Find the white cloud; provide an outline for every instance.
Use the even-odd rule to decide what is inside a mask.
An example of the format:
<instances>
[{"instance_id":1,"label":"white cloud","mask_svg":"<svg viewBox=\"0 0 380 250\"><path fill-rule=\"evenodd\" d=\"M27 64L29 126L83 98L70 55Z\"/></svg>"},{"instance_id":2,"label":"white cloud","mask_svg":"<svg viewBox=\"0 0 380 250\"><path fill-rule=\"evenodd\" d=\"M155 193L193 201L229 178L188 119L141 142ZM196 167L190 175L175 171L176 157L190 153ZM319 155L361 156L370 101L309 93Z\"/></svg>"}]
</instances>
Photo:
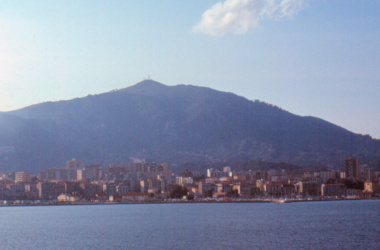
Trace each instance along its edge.
<instances>
[{"instance_id":1,"label":"white cloud","mask_svg":"<svg viewBox=\"0 0 380 250\"><path fill-rule=\"evenodd\" d=\"M305 0L225 0L227 1L217 3L202 14L202 18L198 25L195 26L193 30L207 35L216 36L220 36L228 34L243 34L250 30L253 30L258 27L261 21L266 18L278 19L283 18L290 18L303 9L303 4Z\"/></svg>"}]
</instances>

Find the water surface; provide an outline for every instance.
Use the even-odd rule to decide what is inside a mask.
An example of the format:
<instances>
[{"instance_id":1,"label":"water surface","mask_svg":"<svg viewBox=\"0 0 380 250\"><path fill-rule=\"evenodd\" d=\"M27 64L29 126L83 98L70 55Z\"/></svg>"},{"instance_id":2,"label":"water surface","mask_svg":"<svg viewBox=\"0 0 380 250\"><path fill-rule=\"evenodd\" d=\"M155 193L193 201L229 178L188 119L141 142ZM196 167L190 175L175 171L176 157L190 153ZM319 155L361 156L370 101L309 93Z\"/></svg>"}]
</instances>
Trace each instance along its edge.
<instances>
[{"instance_id":1,"label":"water surface","mask_svg":"<svg viewBox=\"0 0 380 250\"><path fill-rule=\"evenodd\" d=\"M0 249L123 249L380 249L380 200L353 201L304 202L283 204L271 203L213 203L173 204L149 204L58 206L12 207L0 207Z\"/></svg>"}]
</instances>

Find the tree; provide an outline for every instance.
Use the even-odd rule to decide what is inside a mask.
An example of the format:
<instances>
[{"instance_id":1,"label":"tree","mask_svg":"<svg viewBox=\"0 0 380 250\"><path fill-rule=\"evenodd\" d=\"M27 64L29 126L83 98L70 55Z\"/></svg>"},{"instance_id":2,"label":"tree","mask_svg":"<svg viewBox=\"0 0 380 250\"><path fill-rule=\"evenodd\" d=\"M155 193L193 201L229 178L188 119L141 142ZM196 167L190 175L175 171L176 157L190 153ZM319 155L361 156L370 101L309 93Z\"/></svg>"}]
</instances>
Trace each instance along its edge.
<instances>
[{"instance_id":1,"label":"tree","mask_svg":"<svg viewBox=\"0 0 380 250\"><path fill-rule=\"evenodd\" d=\"M187 200L194 200L194 195L193 194L189 194L187 197Z\"/></svg>"},{"instance_id":2,"label":"tree","mask_svg":"<svg viewBox=\"0 0 380 250\"><path fill-rule=\"evenodd\" d=\"M259 195L260 193L260 188L255 187L250 189L250 193L251 197L255 197Z\"/></svg>"},{"instance_id":3,"label":"tree","mask_svg":"<svg viewBox=\"0 0 380 250\"><path fill-rule=\"evenodd\" d=\"M363 190L364 188L364 182L362 181L353 181L349 179L346 179L344 182L345 187L349 189L356 189Z\"/></svg>"},{"instance_id":4,"label":"tree","mask_svg":"<svg viewBox=\"0 0 380 250\"><path fill-rule=\"evenodd\" d=\"M188 194L186 193L188 192L186 187L183 187L177 184L176 184L171 187L170 196L171 199L175 198L179 199Z\"/></svg>"},{"instance_id":5,"label":"tree","mask_svg":"<svg viewBox=\"0 0 380 250\"><path fill-rule=\"evenodd\" d=\"M233 189L235 190L229 190L226 194L227 198L228 197L236 198L239 197L239 194L237 189Z\"/></svg>"},{"instance_id":6,"label":"tree","mask_svg":"<svg viewBox=\"0 0 380 250\"><path fill-rule=\"evenodd\" d=\"M205 193L205 197L210 197L210 199L213 195L213 190L211 189L207 190Z\"/></svg>"}]
</instances>

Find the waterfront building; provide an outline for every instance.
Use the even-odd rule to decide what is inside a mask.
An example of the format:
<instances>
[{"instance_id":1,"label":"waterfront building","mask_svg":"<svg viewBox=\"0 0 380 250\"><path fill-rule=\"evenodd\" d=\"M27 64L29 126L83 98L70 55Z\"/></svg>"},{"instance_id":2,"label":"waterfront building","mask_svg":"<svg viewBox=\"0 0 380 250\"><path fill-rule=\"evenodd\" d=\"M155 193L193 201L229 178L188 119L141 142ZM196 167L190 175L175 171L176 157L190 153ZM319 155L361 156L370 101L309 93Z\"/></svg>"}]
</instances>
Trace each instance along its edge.
<instances>
[{"instance_id":1,"label":"waterfront building","mask_svg":"<svg viewBox=\"0 0 380 250\"><path fill-rule=\"evenodd\" d=\"M358 197L359 193L359 190L357 189L346 189L345 192L346 197Z\"/></svg>"},{"instance_id":2,"label":"waterfront building","mask_svg":"<svg viewBox=\"0 0 380 250\"><path fill-rule=\"evenodd\" d=\"M228 191L232 191L232 186L230 184L226 183L218 183L216 184L217 192L218 193L227 193Z\"/></svg>"},{"instance_id":3,"label":"waterfront building","mask_svg":"<svg viewBox=\"0 0 380 250\"><path fill-rule=\"evenodd\" d=\"M226 198L226 193L220 193L214 192L212 196L213 198L218 199Z\"/></svg>"},{"instance_id":4,"label":"waterfront building","mask_svg":"<svg viewBox=\"0 0 380 250\"><path fill-rule=\"evenodd\" d=\"M104 183L103 186L103 192L107 194L109 196L113 195L117 193L116 188L116 184L114 183Z\"/></svg>"},{"instance_id":5,"label":"waterfront building","mask_svg":"<svg viewBox=\"0 0 380 250\"><path fill-rule=\"evenodd\" d=\"M79 201L79 197L75 196L74 196L63 194L59 195L57 198L58 202L77 202Z\"/></svg>"},{"instance_id":6,"label":"waterfront building","mask_svg":"<svg viewBox=\"0 0 380 250\"><path fill-rule=\"evenodd\" d=\"M209 183L199 182L198 187L198 192L201 193L202 196L205 197L206 197L208 193L209 194L213 192L214 188L215 185L211 183Z\"/></svg>"},{"instance_id":7,"label":"waterfront building","mask_svg":"<svg viewBox=\"0 0 380 250\"><path fill-rule=\"evenodd\" d=\"M95 197L95 196L98 192L98 185L97 185L94 183L87 182L83 182L79 184L80 187L84 196L84 197L88 198Z\"/></svg>"},{"instance_id":8,"label":"waterfront building","mask_svg":"<svg viewBox=\"0 0 380 250\"><path fill-rule=\"evenodd\" d=\"M63 182L39 182L37 183L37 187L39 194L39 198L42 199L56 199L60 194L64 194L65 192L65 186Z\"/></svg>"},{"instance_id":9,"label":"waterfront building","mask_svg":"<svg viewBox=\"0 0 380 250\"><path fill-rule=\"evenodd\" d=\"M239 195L245 198L247 198L251 196L251 190L255 188L256 188L256 186L255 184L247 183L237 183L233 185L232 190L237 190Z\"/></svg>"},{"instance_id":10,"label":"waterfront building","mask_svg":"<svg viewBox=\"0 0 380 250\"><path fill-rule=\"evenodd\" d=\"M38 190L35 184L26 183L24 186L25 192L25 197L27 200L31 200L38 199Z\"/></svg>"},{"instance_id":11,"label":"waterfront building","mask_svg":"<svg viewBox=\"0 0 380 250\"><path fill-rule=\"evenodd\" d=\"M267 195L269 196L278 197L282 196L283 192L282 188L282 184L280 183L269 183L269 182L264 185L264 189Z\"/></svg>"},{"instance_id":12,"label":"waterfront building","mask_svg":"<svg viewBox=\"0 0 380 250\"><path fill-rule=\"evenodd\" d=\"M364 191L370 193L375 194L379 194L380 192L379 182L377 181L365 181L364 184Z\"/></svg>"},{"instance_id":13,"label":"waterfront building","mask_svg":"<svg viewBox=\"0 0 380 250\"><path fill-rule=\"evenodd\" d=\"M265 185L267 182L267 181L263 179L258 179L260 180L256 180L255 185L256 183L256 186L262 193L265 192Z\"/></svg>"},{"instance_id":14,"label":"waterfront building","mask_svg":"<svg viewBox=\"0 0 380 250\"><path fill-rule=\"evenodd\" d=\"M347 179L360 180L361 178L360 164L360 160L357 158L351 158L345 160L345 176Z\"/></svg>"},{"instance_id":15,"label":"waterfront building","mask_svg":"<svg viewBox=\"0 0 380 250\"><path fill-rule=\"evenodd\" d=\"M343 184L322 184L321 189L321 195L324 196L345 196L345 189Z\"/></svg>"},{"instance_id":16,"label":"waterfront building","mask_svg":"<svg viewBox=\"0 0 380 250\"><path fill-rule=\"evenodd\" d=\"M266 183L264 186L266 194L269 196L278 197L290 197L294 195L296 190L294 185L293 184L285 183Z\"/></svg>"},{"instance_id":17,"label":"waterfront building","mask_svg":"<svg viewBox=\"0 0 380 250\"><path fill-rule=\"evenodd\" d=\"M282 185L282 192L284 197L291 197L296 193L296 189L294 185L290 183L286 183Z\"/></svg>"},{"instance_id":18,"label":"waterfront building","mask_svg":"<svg viewBox=\"0 0 380 250\"><path fill-rule=\"evenodd\" d=\"M64 184L65 189L65 193L68 194L80 193L81 191L79 185L79 183L77 182L69 181L65 181Z\"/></svg>"},{"instance_id":19,"label":"waterfront building","mask_svg":"<svg viewBox=\"0 0 380 250\"><path fill-rule=\"evenodd\" d=\"M20 199L24 197L25 193L25 188L24 184L20 183L21 184L8 184L7 187L8 190L7 195L8 199Z\"/></svg>"},{"instance_id":20,"label":"waterfront building","mask_svg":"<svg viewBox=\"0 0 380 250\"><path fill-rule=\"evenodd\" d=\"M143 201L147 199L148 197L148 193L134 192L130 192L128 193L122 194L122 196L121 200L126 202L130 201L131 202L139 201Z\"/></svg>"},{"instance_id":21,"label":"waterfront building","mask_svg":"<svg viewBox=\"0 0 380 250\"><path fill-rule=\"evenodd\" d=\"M303 197L314 196L318 196L320 192L320 187L317 182L311 181L301 181L295 184L297 194Z\"/></svg>"}]
</instances>

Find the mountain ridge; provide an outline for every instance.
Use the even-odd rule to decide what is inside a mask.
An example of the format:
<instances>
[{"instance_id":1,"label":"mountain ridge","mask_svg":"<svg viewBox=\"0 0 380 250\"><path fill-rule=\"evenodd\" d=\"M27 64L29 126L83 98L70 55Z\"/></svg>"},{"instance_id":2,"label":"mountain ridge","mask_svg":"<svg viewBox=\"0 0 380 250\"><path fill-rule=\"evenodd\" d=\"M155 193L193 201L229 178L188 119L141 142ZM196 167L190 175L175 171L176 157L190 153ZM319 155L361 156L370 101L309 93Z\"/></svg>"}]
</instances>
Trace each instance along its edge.
<instances>
[{"instance_id":1,"label":"mountain ridge","mask_svg":"<svg viewBox=\"0 0 380 250\"><path fill-rule=\"evenodd\" d=\"M106 164L113 162L127 161L132 157L157 161L167 161L177 165L189 162L210 163L219 161L260 160L278 162L286 162L299 165L334 166L341 164L346 157L356 156L361 158L364 163L375 165L380 157L380 141L367 136L353 133L343 128L319 118L307 116L298 116L273 105L258 101L252 101L232 93L218 91L208 88L189 85L170 86L151 80L145 80L127 88L65 101L41 103L2 114L20 119L36 129L34 133L50 139L44 142L52 146L41 145L37 140L34 149L29 148L30 154L43 156L40 149L49 148L49 154L54 154L55 150L60 150L59 157L45 157L51 160L36 160L40 163L29 166L33 171L61 164L74 157L89 163L94 162ZM22 155L23 144L18 144L14 152L19 152L17 157L25 159L15 169L26 170L24 165L30 155ZM0 153L0 168L5 169L10 168L2 159L5 155ZM0 146L4 141L7 133L0 133ZM8 142L20 140L16 133ZM28 134L27 138L33 140L33 136Z\"/></svg>"}]
</instances>

